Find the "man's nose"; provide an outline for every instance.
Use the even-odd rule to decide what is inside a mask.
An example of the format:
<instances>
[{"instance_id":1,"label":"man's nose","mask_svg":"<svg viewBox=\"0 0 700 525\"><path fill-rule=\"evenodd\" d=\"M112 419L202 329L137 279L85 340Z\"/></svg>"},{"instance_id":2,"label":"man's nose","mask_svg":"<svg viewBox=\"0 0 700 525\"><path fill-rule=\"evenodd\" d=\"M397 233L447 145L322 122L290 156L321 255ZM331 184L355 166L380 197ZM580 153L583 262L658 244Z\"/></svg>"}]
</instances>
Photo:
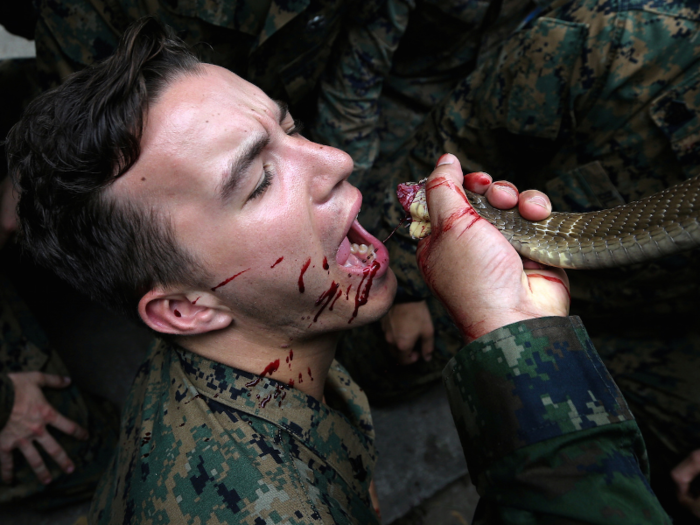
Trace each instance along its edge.
<instances>
[{"instance_id":1,"label":"man's nose","mask_svg":"<svg viewBox=\"0 0 700 525\"><path fill-rule=\"evenodd\" d=\"M332 194L334 189L347 179L353 171L353 160L348 154L341 150L332 147L310 142L308 145L310 149L308 152L310 161L312 164L311 168L312 178L311 182L312 196L317 202L322 202L329 198Z\"/></svg>"}]
</instances>

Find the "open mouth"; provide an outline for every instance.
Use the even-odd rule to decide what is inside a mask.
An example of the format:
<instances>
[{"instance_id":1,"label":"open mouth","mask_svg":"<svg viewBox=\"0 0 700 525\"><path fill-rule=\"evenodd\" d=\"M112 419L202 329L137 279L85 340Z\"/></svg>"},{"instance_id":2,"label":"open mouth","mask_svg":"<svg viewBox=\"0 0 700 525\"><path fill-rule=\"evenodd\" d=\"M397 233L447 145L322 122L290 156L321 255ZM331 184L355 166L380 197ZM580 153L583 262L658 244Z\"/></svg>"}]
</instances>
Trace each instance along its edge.
<instances>
[{"instance_id":1,"label":"open mouth","mask_svg":"<svg viewBox=\"0 0 700 525\"><path fill-rule=\"evenodd\" d=\"M384 254L379 252L386 251L379 241L370 234L355 219L347 235L341 243L336 254L336 261L340 266L350 269L363 269L371 265L373 261L384 262L379 259L385 259Z\"/></svg>"}]
</instances>

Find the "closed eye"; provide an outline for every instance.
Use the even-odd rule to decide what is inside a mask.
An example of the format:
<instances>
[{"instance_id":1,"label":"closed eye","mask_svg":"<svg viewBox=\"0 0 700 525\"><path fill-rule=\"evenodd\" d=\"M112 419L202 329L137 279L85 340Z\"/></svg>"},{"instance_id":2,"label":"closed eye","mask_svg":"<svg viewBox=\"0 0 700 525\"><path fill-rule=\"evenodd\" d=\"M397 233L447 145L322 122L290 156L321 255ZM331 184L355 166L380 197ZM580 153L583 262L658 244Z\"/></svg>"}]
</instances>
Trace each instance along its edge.
<instances>
[{"instance_id":1,"label":"closed eye","mask_svg":"<svg viewBox=\"0 0 700 525\"><path fill-rule=\"evenodd\" d=\"M255 199L261 196L267 189L271 184L273 177L273 173L266 168L268 167L264 167L263 176L260 182L250 195L248 201Z\"/></svg>"}]
</instances>

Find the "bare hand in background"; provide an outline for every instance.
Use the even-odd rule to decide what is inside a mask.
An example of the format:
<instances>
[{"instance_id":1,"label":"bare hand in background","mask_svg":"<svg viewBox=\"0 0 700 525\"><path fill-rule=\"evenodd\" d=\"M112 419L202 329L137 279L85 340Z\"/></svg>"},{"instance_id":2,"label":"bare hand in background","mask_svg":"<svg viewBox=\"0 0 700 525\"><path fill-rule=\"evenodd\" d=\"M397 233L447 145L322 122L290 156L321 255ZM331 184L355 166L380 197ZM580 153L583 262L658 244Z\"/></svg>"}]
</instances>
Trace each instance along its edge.
<instances>
[{"instance_id":1,"label":"bare hand in background","mask_svg":"<svg viewBox=\"0 0 700 525\"><path fill-rule=\"evenodd\" d=\"M3 482L10 483L13 478L13 463L12 450L17 448L21 451L41 482L48 485L52 480L51 475L35 445L39 444L56 462L65 473L72 473L75 466L64 450L48 432L47 425L51 425L65 433L85 441L88 437L88 432L76 423L63 416L48 403L42 391L42 387L65 388L70 384L70 379L55 375L38 372L19 372L7 374L13 382L15 395L13 408L8 422L0 432L0 467Z\"/></svg>"},{"instance_id":2,"label":"bare hand in background","mask_svg":"<svg viewBox=\"0 0 700 525\"><path fill-rule=\"evenodd\" d=\"M700 517L700 496L691 494L690 485L694 478L700 474L700 449L694 451L689 455L671 471L671 476L677 485L678 493L677 493L679 502L688 508L696 517Z\"/></svg>"},{"instance_id":3,"label":"bare hand in background","mask_svg":"<svg viewBox=\"0 0 700 525\"><path fill-rule=\"evenodd\" d=\"M381 319L381 325L384 332L386 341L390 344L390 351L399 364L406 365L416 362L422 356L425 361L431 361L434 345L434 328L428 307L425 301L394 304L387 314Z\"/></svg>"}]
</instances>

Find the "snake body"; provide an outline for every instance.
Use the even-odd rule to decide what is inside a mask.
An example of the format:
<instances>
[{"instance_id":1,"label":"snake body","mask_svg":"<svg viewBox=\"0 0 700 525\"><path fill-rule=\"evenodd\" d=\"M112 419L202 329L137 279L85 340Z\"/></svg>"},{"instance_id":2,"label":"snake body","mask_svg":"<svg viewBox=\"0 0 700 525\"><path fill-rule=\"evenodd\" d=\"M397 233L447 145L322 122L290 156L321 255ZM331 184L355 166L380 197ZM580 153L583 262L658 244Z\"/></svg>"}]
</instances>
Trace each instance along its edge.
<instances>
[{"instance_id":1,"label":"snake body","mask_svg":"<svg viewBox=\"0 0 700 525\"><path fill-rule=\"evenodd\" d=\"M554 212L545 220L534 222L523 219L516 209L502 210L492 207L483 196L466 191L468 199L478 214L497 228L522 256L549 266L572 269L596 269L621 266L650 260L700 246L700 175L644 199L613 208L587 213L574 213ZM410 183L397 191L406 211L424 210L424 216L413 218L422 227L411 229L417 237L426 235L429 231L427 205L421 183ZM406 203L406 190L415 184L416 188L410 191L416 198Z\"/></svg>"}]
</instances>

